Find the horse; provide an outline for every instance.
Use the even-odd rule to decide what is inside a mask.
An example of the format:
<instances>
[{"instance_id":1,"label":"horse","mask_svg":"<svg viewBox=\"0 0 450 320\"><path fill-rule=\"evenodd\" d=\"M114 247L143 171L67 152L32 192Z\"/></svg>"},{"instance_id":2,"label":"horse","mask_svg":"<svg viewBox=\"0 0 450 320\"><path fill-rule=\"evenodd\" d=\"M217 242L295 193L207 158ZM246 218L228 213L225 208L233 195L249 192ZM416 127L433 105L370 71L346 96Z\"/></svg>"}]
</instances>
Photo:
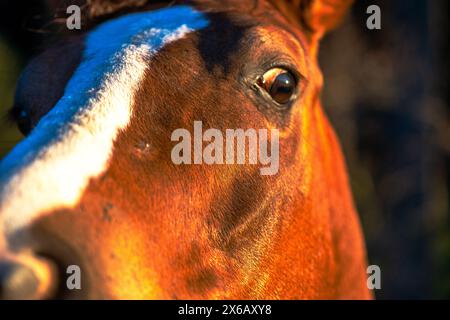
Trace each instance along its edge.
<instances>
[{"instance_id":1,"label":"horse","mask_svg":"<svg viewBox=\"0 0 450 320\"><path fill-rule=\"evenodd\" d=\"M285 0L225 1L203 0L161 2L142 0L81 0L82 31L62 31L61 38L31 60L18 81L15 102L10 112L26 137L0 162L0 297L5 299L369 299L373 296L367 286L367 260L363 234L351 194L345 162L337 137L321 106L320 97L323 80L318 61L319 44L324 35L338 24L351 5L349 0ZM171 156L178 141L172 138L177 129L193 134L194 123L201 123L204 130L276 130L279 161L277 172L261 174L262 163L195 163L174 162ZM67 285L74 267L79 270L80 286L74 289ZM49 10L65 10L70 1L48 1ZM196 141L202 147L216 135Z\"/></svg>"}]
</instances>

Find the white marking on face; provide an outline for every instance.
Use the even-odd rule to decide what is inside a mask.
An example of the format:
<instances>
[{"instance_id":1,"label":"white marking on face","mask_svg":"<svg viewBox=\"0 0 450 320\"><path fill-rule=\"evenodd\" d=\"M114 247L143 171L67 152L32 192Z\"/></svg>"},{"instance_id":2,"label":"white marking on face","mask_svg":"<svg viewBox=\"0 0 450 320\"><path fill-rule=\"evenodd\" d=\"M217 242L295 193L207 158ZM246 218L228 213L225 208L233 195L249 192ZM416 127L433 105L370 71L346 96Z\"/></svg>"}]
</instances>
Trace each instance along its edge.
<instances>
[{"instance_id":1,"label":"white marking on face","mask_svg":"<svg viewBox=\"0 0 450 320\"><path fill-rule=\"evenodd\" d=\"M80 199L91 178L97 177L107 169L115 139L120 131L126 128L130 121L135 94L145 75L149 59L168 43L179 39L189 32L206 27L208 23L203 14L187 6L176 6L169 8L150 12L131 14L103 24L88 35L82 61L67 85L63 96L54 107L38 124L29 137L19 144L0 164L0 230L9 235L28 224L45 213L56 209L74 206Z\"/></svg>"}]
</instances>

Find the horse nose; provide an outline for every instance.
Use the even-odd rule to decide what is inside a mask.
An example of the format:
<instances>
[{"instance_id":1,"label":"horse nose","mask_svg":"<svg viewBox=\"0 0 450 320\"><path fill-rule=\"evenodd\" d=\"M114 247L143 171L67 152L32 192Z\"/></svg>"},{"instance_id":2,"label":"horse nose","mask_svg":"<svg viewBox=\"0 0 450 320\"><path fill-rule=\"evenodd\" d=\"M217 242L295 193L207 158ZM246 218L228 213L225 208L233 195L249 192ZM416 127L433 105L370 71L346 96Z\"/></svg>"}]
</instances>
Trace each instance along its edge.
<instances>
[{"instance_id":1,"label":"horse nose","mask_svg":"<svg viewBox=\"0 0 450 320\"><path fill-rule=\"evenodd\" d=\"M80 234L83 230L74 227L72 223L71 214L76 215L76 210L60 209L36 218L24 224L19 228L12 228L4 220L0 209L0 300L9 299L62 299L66 300L79 299L86 299L97 293L90 289L91 269L90 258L85 249L88 242L78 240L74 235Z\"/></svg>"},{"instance_id":2,"label":"horse nose","mask_svg":"<svg viewBox=\"0 0 450 320\"><path fill-rule=\"evenodd\" d=\"M38 258L30 254L13 255L0 253L0 300L47 299L51 298L55 295L57 286L57 268L50 260L42 258Z\"/></svg>"}]
</instances>

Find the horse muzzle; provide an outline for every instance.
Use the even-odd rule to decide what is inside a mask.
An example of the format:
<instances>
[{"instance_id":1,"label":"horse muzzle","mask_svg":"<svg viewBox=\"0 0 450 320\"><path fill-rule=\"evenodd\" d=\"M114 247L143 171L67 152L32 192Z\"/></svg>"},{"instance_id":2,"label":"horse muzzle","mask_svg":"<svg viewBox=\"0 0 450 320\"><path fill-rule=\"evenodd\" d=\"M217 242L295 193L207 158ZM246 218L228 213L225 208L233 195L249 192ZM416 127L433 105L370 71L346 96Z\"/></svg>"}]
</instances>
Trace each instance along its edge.
<instances>
[{"instance_id":1,"label":"horse muzzle","mask_svg":"<svg viewBox=\"0 0 450 320\"><path fill-rule=\"evenodd\" d=\"M55 263L48 259L37 256L31 253L27 253L13 254L4 251L0 253L0 300L46 299L53 298L57 294L58 280L58 269Z\"/></svg>"},{"instance_id":2,"label":"horse muzzle","mask_svg":"<svg viewBox=\"0 0 450 320\"><path fill-rule=\"evenodd\" d=\"M32 300L55 299L81 299L86 290L82 291L71 291L67 289L67 265L71 264L64 258L73 251L70 247L59 239L54 239L50 234L44 233L35 233L31 231L35 227L34 223L31 227L27 227L13 235L8 237L0 232L0 300Z\"/></svg>"}]
</instances>

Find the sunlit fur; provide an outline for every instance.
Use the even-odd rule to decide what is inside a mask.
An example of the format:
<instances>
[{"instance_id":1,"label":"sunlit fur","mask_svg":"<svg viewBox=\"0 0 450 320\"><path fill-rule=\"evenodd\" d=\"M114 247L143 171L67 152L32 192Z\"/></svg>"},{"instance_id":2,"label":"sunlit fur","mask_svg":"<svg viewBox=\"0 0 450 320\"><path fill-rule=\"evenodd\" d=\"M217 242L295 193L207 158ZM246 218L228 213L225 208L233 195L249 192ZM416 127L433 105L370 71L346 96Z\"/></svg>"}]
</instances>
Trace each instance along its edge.
<instances>
[{"instance_id":1,"label":"sunlit fur","mask_svg":"<svg viewBox=\"0 0 450 320\"><path fill-rule=\"evenodd\" d=\"M46 115L28 138L17 146L0 164L0 180L2 184L0 191L0 208L5 233L11 234L39 217L41 213L72 206L77 203L89 181L105 171L111 154L114 141L119 131L125 129L129 122L134 102L134 95L144 76L149 59L164 45L180 38L197 27L205 26L207 22L200 14L186 7L180 7L174 10L159 12L140 13L114 20L103 25L89 34L81 63L66 88L64 95L50 112Z\"/></svg>"},{"instance_id":2,"label":"sunlit fur","mask_svg":"<svg viewBox=\"0 0 450 320\"><path fill-rule=\"evenodd\" d=\"M84 124L103 128L103 121L112 121L114 130L108 131L106 144L99 146L92 130L87 137L88 158L103 157L96 169L89 169L89 162L69 161L71 152L84 153L84 149L67 147L54 160L62 170L78 173L89 181L75 184L82 190L70 207L46 207L47 192L37 178L28 179L27 189L17 184L17 193L5 193L1 204L16 203L19 193L36 192L43 200L23 217L20 212L14 217L2 208L0 230L5 228L5 216L24 228L0 241L0 258L30 251L46 255L62 268L71 264L79 265L83 271L83 290L37 293L37 297L164 299L364 299L372 297L366 285L366 261L363 237L353 204L344 161L337 138L322 109L319 97L323 82L317 59L319 40L342 16L350 1L310 0L288 1L189 0L192 12L199 12L201 24L186 23L187 13L176 19L177 25L172 31L185 24L192 32L184 32L152 54L150 45L143 56L138 49L138 57L129 64L122 60L121 68L97 75L95 67L80 74L76 70L66 90L78 76L115 80L111 82L100 81L94 91L113 90L119 97L106 106L103 114ZM171 160L171 133L178 128L191 129L194 121L202 121L204 128L280 129L280 172L273 176L261 176L257 165L175 165ZM257 76L282 63L298 73L298 96L287 109L278 108L269 100L260 95L254 84ZM24 80L34 94L24 98L26 104L44 92L65 98L57 88ZM47 70L55 72L51 62L58 51L52 50L29 68L28 75ZM94 61L123 31L112 29L95 43L98 49L92 53ZM44 117L24 144L30 150L46 121ZM108 23L72 41L87 45L95 32L108 27ZM4 167L8 182L17 177L26 178L21 171ZM49 272L43 281L55 283L58 275ZM120 82L127 88L124 96L113 88ZM144 12L155 9L151 5L132 8ZM166 14L181 7L170 6L160 12ZM70 133L71 127L62 127L62 138ZM22 159L22 152L13 151L11 157ZM63 186L66 182L62 176L61 181L47 181ZM86 104L80 102L75 109L86 110ZM78 88L74 94L85 94L86 88ZM113 26L124 10L111 20ZM63 116L72 120L76 112ZM47 117L58 110L58 103ZM122 116L114 117L118 107ZM40 174L32 171L28 178ZM161 20L156 28L164 28ZM142 59L150 53L152 59ZM45 104L34 108L46 109Z\"/></svg>"}]
</instances>

